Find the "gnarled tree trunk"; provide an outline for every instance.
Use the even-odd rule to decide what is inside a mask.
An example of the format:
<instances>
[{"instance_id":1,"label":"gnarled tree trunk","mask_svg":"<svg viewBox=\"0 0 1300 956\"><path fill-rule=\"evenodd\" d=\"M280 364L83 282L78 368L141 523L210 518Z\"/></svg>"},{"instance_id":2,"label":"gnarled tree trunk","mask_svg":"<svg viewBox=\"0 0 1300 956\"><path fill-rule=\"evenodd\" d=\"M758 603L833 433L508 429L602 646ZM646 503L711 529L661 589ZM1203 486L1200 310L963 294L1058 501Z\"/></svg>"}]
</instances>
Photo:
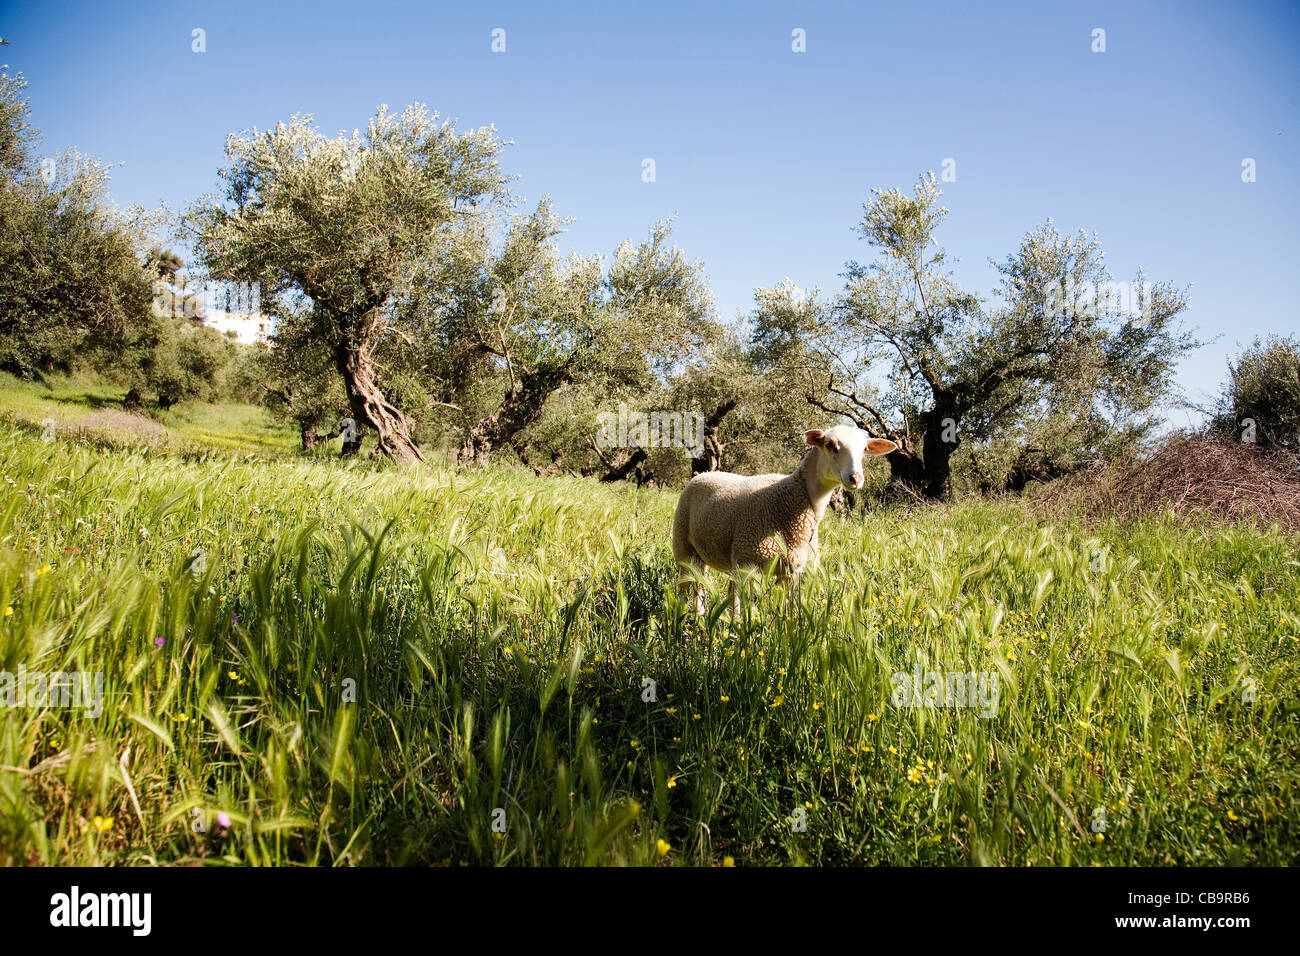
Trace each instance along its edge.
<instances>
[{"instance_id":1,"label":"gnarled tree trunk","mask_svg":"<svg viewBox=\"0 0 1300 956\"><path fill-rule=\"evenodd\" d=\"M599 480L603 483L610 483L624 480L635 472L638 472L638 484L644 484L639 473L639 467L649 456L643 448L635 448L624 461L616 466L611 466L607 472Z\"/></svg>"},{"instance_id":2,"label":"gnarled tree trunk","mask_svg":"<svg viewBox=\"0 0 1300 956\"><path fill-rule=\"evenodd\" d=\"M718 440L717 431L727 414L736 407L737 401L731 398L717 407L706 419L704 424L703 439L704 449L703 454L692 458L692 477L698 474L719 470L721 466L723 444Z\"/></svg>"},{"instance_id":3,"label":"gnarled tree trunk","mask_svg":"<svg viewBox=\"0 0 1300 956\"><path fill-rule=\"evenodd\" d=\"M895 443L898 447L884 457L890 468L889 486L893 490L902 490L915 495L919 495L925 480L924 466L913 442L905 435L890 432L882 436Z\"/></svg>"},{"instance_id":4,"label":"gnarled tree trunk","mask_svg":"<svg viewBox=\"0 0 1300 956\"><path fill-rule=\"evenodd\" d=\"M923 441L924 456L918 454L914 444L904 436L886 436L900 447L886 456L890 469L890 491L897 496L940 500L947 495L951 472L950 459L956 447L956 442L944 441L942 425L927 426Z\"/></svg>"},{"instance_id":5,"label":"gnarled tree trunk","mask_svg":"<svg viewBox=\"0 0 1300 956\"><path fill-rule=\"evenodd\" d=\"M950 460L959 445L956 412L945 406L937 406L925 415L925 428L923 452L926 481L922 492L928 500L940 500L948 495L951 471Z\"/></svg>"},{"instance_id":6,"label":"gnarled tree trunk","mask_svg":"<svg viewBox=\"0 0 1300 956\"><path fill-rule=\"evenodd\" d=\"M336 347L334 356L336 365L344 380L350 408L358 430L367 425L377 431L378 441L376 453L386 455L399 465L425 461L411 435L413 424L411 419L387 400L378 386L368 344L344 345Z\"/></svg>"},{"instance_id":7,"label":"gnarled tree trunk","mask_svg":"<svg viewBox=\"0 0 1300 956\"><path fill-rule=\"evenodd\" d=\"M540 417L549 396L569 379L567 366L540 368L525 374L512 391L507 393L500 408L492 414L476 422L470 429L458 455L458 463L462 465L485 464L494 449L506 443Z\"/></svg>"}]
</instances>

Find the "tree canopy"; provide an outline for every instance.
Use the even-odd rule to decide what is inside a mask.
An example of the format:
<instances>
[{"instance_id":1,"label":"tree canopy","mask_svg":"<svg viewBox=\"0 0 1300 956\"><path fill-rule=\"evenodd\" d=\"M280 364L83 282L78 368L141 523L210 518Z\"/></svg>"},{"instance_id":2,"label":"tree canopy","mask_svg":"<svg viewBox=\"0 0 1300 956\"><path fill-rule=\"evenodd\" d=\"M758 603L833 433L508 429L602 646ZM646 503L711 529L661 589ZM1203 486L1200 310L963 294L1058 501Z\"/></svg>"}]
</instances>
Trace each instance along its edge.
<instances>
[{"instance_id":1,"label":"tree canopy","mask_svg":"<svg viewBox=\"0 0 1300 956\"><path fill-rule=\"evenodd\" d=\"M400 463L424 458L411 436L412 420L384 396L374 354L388 336L409 336L396 306L415 286L454 284L448 266L463 260L456 247L474 243L483 232L479 219L506 196L506 179L496 160L503 144L490 127L462 132L418 103L395 115L381 106L365 131L328 139L317 130L309 116L296 116L271 131L229 136L226 149L229 164L219 172L226 185L224 200L208 199L192 206L189 216L198 253L213 277L259 284L262 301L275 310L280 297L310 299L309 326L313 339L325 346L344 381L355 421L378 432L378 449Z\"/></svg>"},{"instance_id":2,"label":"tree canopy","mask_svg":"<svg viewBox=\"0 0 1300 956\"><path fill-rule=\"evenodd\" d=\"M0 73L0 363L24 374L68 364L76 354L94 349L115 350L136 324L147 321L151 290L139 262L144 233L139 217L121 213L107 198L108 167L71 151L38 161L35 152L38 132L30 125L23 78Z\"/></svg>"},{"instance_id":3,"label":"tree canopy","mask_svg":"<svg viewBox=\"0 0 1300 956\"><path fill-rule=\"evenodd\" d=\"M812 404L846 415L863 428L900 445L888 458L895 481L930 498L944 497L949 488L952 456L963 442L981 443L1035 419L1106 421L1112 428L1143 434L1154 422L1153 411L1170 398L1176 359L1198 344L1178 326L1178 317L1186 308L1186 294L1167 283L1152 283L1140 272L1132 283L1115 283L1104 265L1099 240L1084 233L1066 237L1050 221L1026 234L1018 249L997 265L1000 287L991 303L957 286L947 268L947 256L934 237L948 211L939 205L940 190L932 174L920 178L911 197L898 190L873 190L857 231L878 253L869 265L848 262L843 290L829 303L809 302L781 321L779 309L760 331L775 344L791 337L812 340L830 356L824 367L826 401L811 388L805 395ZM883 375L889 390L876 396L870 385Z\"/></svg>"}]
</instances>

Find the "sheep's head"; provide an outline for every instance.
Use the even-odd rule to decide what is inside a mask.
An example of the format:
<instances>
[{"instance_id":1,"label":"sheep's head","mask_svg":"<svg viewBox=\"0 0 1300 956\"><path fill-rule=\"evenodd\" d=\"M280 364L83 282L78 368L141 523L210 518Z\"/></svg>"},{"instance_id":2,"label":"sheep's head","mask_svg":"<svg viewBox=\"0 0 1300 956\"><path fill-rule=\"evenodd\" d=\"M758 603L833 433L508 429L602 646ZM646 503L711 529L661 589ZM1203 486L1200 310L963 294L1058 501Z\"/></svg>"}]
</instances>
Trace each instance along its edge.
<instances>
[{"instance_id":1,"label":"sheep's head","mask_svg":"<svg viewBox=\"0 0 1300 956\"><path fill-rule=\"evenodd\" d=\"M832 481L837 481L850 490L861 488L865 482L863 463L865 458L886 455L899 447L892 441L872 437L867 432L852 426L839 425L827 430L816 429L805 432L805 443L820 450L819 461L821 475Z\"/></svg>"}]
</instances>

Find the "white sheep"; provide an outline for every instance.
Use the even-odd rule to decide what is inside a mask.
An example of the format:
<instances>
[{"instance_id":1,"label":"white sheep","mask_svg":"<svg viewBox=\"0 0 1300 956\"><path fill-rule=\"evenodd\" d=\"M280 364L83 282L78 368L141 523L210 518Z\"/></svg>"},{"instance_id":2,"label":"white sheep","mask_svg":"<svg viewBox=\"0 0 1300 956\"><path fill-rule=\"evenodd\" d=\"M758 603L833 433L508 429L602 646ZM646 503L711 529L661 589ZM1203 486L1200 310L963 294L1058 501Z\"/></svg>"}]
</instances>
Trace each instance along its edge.
<instances>
[{"instance_id":1,"label":"white sheep","mask_svg":"<svg viewBox=\"0 0 1300 956\"><path fill-rule=\"evenodd\" d=\"M859 428L840 425L824 431L816 428L805 433L805 441L810 447L798 467L789 475L771 474L748 477L726 472L709 472L698 475L687 484L680 496L674 519L673 546L676 561L702 572L706 567L731 574L730 595L733 615L739 610L734 573L745 567L765 568L776 559L776 576L796 586L801 571L818 550L818 527L835 487L858 489L864 484L863 457L887 455L898 447L894 442L873 437ZM704 613L703 590L696 585L696 613ZM693 584L688 581L682 585L685 594Z\"/></svg>"}]
</instances>

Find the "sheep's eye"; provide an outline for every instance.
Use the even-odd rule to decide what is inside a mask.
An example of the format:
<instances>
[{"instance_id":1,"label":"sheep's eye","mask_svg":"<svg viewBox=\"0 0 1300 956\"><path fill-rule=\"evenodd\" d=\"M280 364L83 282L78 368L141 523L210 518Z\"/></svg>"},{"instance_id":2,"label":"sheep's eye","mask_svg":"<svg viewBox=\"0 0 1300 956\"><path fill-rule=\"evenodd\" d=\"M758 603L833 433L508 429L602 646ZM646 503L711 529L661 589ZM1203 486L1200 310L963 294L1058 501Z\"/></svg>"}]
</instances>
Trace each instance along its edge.
<instances>
[{"instance_id":1,"label":"sheep's eye","mask_svg":"<svg viewBox=\"0 0 1300 956\"><path fill-rule=\"evenodd\" d=\"M837 453L839 449L839 445L834 441L828 441L825 446L827 451L831 454Z\"/></svg>"}]
</instances>

